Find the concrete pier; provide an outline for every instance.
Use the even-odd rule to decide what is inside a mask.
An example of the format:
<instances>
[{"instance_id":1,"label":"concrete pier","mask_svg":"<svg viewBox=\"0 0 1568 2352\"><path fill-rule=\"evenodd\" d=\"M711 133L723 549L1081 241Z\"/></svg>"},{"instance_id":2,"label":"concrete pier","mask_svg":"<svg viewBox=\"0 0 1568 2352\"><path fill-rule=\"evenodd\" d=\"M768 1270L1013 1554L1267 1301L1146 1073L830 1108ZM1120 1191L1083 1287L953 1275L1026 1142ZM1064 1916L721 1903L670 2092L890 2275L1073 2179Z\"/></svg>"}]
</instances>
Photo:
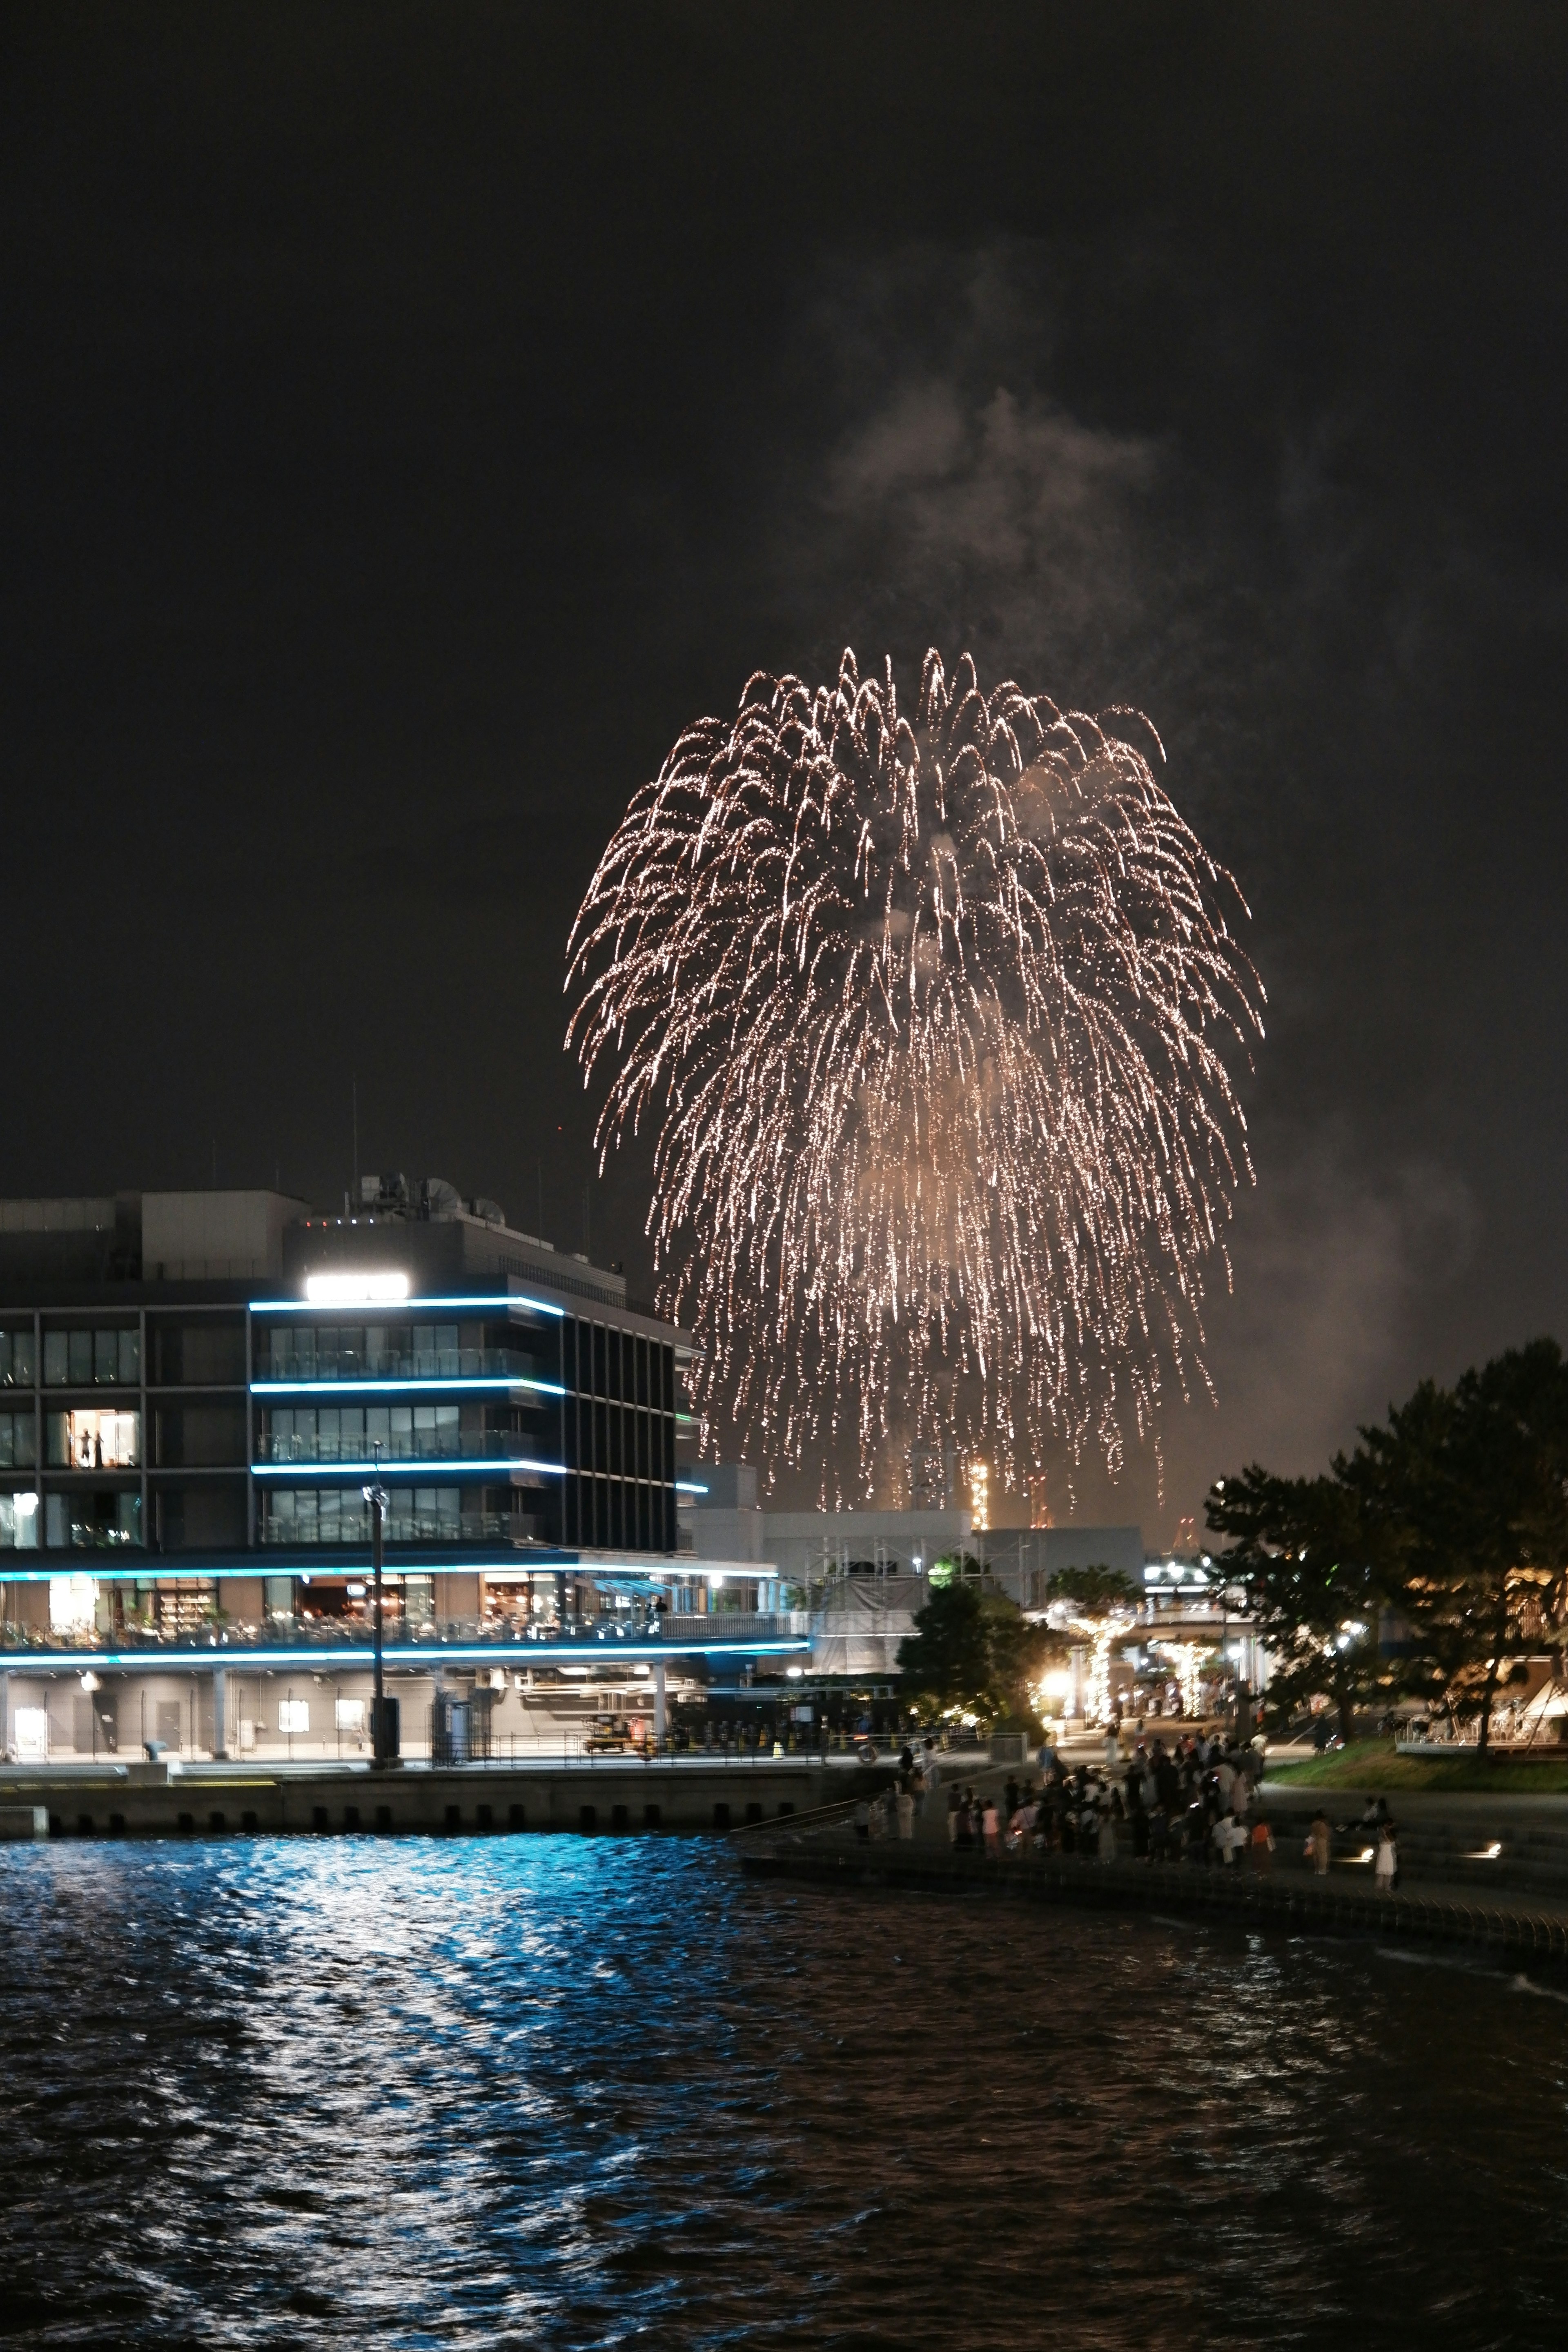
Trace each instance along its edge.
<instances>
[{"instance_id":1,"label":"concrete pier","mask_svg":"<svg viewBox=\"0 0 1568 2352\"><path fill-rule=\"evenodd\" d=\"M589 1762L375 1769L366 1764L302 1768L138 1763L8 1770L0 1775L0 1808L42 1810L54 1837L155 1836L237 1833L482 1833L523 1832L710 1834L805 1813L843 1797L856 1776L812 1759L653 1761L612 1757ZM866 1775L879 1789L886 1773Z\"/></svg>"}]
</instances>

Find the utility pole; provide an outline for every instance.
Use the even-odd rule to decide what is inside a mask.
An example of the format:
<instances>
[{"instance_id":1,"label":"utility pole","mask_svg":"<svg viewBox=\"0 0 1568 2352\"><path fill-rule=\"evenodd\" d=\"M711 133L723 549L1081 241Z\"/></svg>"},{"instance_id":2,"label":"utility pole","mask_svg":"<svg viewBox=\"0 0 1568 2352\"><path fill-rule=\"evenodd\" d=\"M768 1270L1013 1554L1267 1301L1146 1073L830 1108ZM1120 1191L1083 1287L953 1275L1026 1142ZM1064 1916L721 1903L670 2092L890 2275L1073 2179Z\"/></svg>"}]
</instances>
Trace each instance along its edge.
<instances>
[{"instance_id":1,"label":"utility pole","mask_svg":"<svg viewBox=\"0 0 1568 2352\"><path fill-rule=\"evenodd\" d=\"M378 1768L398 1760L400 1745L397 1702L386 1699L384 1665L384 1598L383 1568L384 1515L389 1496L378 1479L362 1490L372 1512L374 1660L374 1690L372 1732L373 1760ZM381 1447L376 1442L375 1457L378 1471Z\"/></svg>"}]
</instances>

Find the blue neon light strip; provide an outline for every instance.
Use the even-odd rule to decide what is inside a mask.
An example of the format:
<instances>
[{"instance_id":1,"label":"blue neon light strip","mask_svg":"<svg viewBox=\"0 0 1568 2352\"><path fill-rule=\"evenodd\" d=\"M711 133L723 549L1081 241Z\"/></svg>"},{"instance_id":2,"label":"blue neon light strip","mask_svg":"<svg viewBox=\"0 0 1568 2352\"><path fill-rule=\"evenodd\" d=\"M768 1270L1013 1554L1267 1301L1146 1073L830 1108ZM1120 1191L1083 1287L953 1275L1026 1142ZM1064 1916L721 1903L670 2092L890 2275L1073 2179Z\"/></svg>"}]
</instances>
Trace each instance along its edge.
<instances>
[{"instance_id":1,"label":"blue neon light strip","mask_svg":"<svg viewBox=\"0 0 1568 2352\"><path fill-rule=\"evenodd\" d=\"M531 1308L563 1319L568 1309L520 1293L486 1297L407 1297L390 1299L361 1299L329 1302L297 1298L286 1300L253 1300L247 1302L252 1313L285 1313L304 1316L315 1320L329 1318L340 1319L350 1307L378 1322L388 1315L431 1309L485 1310L518 1307Z\"/></svg>"},{"instance_id":2,"label":"blue neon light strip","mask_svg":"<svg viewBox=\"0 0 1568 2352\"><path fill-rule=\"evenodd\" d=\"M300 1394L336 1394L366 1392L506 1391L521 1388L557 1397L568 1393L562 1385L521 1375L509 1376L408 1378L321 1379L289 1381L253 1381L250 1385L251 1393L259 1397Z\"/></svg>"},{"instance_id":3,"label":"blue neon light strip","mask_svg":"<svg viewBox=\"0 0 1568 2352\"><path fill-rule=\"evenodd\" d=\"M704 1485L679 1481L675 1481L677 1493L693 1495L707 1495L710 1489Z\"/></svg>"},{"instance_id":4,"label":"blue neon light strip","mask_svg":"<svg viewBox=\"0 0 1568 2352\"><path fill-rule=\"evenodd\" d=\"M383 1656L388 1664L437 1665L462 1663L549 1664L562 1660L575 1664L653 1662L682 1655L765 1654L797 1654L811 1647L807 1635L760 1641L654 1642L612 1640L574 1643L385 1643ZM13 1671L25 1666L41 1673L145 1669L158 1671L226 1668L240 1671L283 1666L304 1672L324 1666L371 1666L374 1649L368 1644L303 1644L294 1647L235 1647L119 1653L99 1651L0 1653L0 1664Z\"/></svg>"},{"instance_id":5,"label":"blue neon light strip","mask_svg":"<svg viewBox=\"0 0 1568 2352\"><path fill-rule=\"evenodd\" d=\"M251 1464L251 1475L262 1478L293 1480L300 1477L355 1479L391 1476L417 1477L431 1485L454 1476L498 1476L519 1470L553 1475L566 1475L565 1465L519 1457L493 1457L479 1460L458 1457L436 1457L425 1460L323 1464Z\"/></svg>"}]
</instances>

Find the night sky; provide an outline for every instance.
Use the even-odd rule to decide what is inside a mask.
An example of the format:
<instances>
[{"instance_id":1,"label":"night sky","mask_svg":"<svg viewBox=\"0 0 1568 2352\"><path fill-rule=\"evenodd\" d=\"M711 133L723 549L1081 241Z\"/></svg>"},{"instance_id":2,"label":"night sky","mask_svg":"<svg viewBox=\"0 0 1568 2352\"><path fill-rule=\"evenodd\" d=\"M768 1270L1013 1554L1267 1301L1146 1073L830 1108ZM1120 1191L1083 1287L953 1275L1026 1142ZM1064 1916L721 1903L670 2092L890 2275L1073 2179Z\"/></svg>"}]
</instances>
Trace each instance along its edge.
<instances>
[{"instance_id":1,"label":"night sky","mask_svg":"<svg viewBox=\"0 0 1568 2352\"><path fill-rule=\"evenodd\" d=\"M350 1182L356 1080L361 1167L439 1174L502 1200L512 1223L647 1276L643 1163L591 1177L591 1110L562 1051L563 940L583 887L625 803L690 718L730 708L752 669L830 670L844 643L914 677L928 642L1077 706L1137 702L1159 726L1177 803L1248 895L1269 1031L1245 1087L1258 1177L1235 1223L1235 1296L1210 1301L1209 1355L1219 1398L1169 1415L1165 1502L1146 1454L1114 1494L1084 1477L1078 1503L1168 1537L1211 1478L1250 1457L1310 1468L1395 1394L1545 1328L1568 1339L1563 959L1568 21L1542 7L543 6L72 8L49 0L0 24L1 452L7 1032L4 1192L275 1182L330 1208Z\"/></svg>"}]
</instances>

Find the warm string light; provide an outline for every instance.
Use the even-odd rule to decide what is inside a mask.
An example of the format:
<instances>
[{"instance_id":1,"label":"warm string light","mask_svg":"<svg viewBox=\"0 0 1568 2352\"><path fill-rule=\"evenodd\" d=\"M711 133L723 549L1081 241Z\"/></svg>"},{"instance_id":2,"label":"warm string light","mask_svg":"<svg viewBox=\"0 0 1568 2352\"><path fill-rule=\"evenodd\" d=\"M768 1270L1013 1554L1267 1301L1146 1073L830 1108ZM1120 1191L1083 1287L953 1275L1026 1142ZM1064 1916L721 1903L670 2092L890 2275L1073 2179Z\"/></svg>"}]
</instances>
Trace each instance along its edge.
<instances>
[{"instance_id":1,"label":"warm string light","mask_svg":"<svg viewBox=\"0 0 1568 2352\"><path fill-rule=\"evenodd\" d=\"M1152 1647L1169 1657L1173 1665L1185 1715L1194 1717L1202 1712L1202 1664L1211 1654L1212 1644L1162 1639L1153 1642Z\"/></svg>"},{"instance_id":2,"label":"warm string light","mask_svg":"<svg viewBox=\"0 0 1568 2352\"><path fill-rule=\"evenodd\" d=\"M588 1079L608 1073L598 1145L655 1128L655 1195L649 1216L665 1311L695 1329L694 1408L704 1425L728 1413L757 1459L795 1465L852 1438L865 1486L884 1444L987 1446L1005 1483L1064 1436L1075 1454L1091 1435L1117 1468L1130 1420L1141 1435L1153 1428L1167 1360L1184 1389L1200 1337L1201 1272L1248 1169L1242 1117L1220 1048L1259 1030L1260 988L1221 910L1239 894L1187 827L1133 740L1137 714L1114 712L1117 729L1005 684L983 696L967 655L952 676L928 653L913 712L903 709L890 674L863 680L847 651L833 686L755 675L733 720L700 720L633 801L594 876L573 932L568 984L578 997L568 1032Z\"/></svg>"}]
</instances>

